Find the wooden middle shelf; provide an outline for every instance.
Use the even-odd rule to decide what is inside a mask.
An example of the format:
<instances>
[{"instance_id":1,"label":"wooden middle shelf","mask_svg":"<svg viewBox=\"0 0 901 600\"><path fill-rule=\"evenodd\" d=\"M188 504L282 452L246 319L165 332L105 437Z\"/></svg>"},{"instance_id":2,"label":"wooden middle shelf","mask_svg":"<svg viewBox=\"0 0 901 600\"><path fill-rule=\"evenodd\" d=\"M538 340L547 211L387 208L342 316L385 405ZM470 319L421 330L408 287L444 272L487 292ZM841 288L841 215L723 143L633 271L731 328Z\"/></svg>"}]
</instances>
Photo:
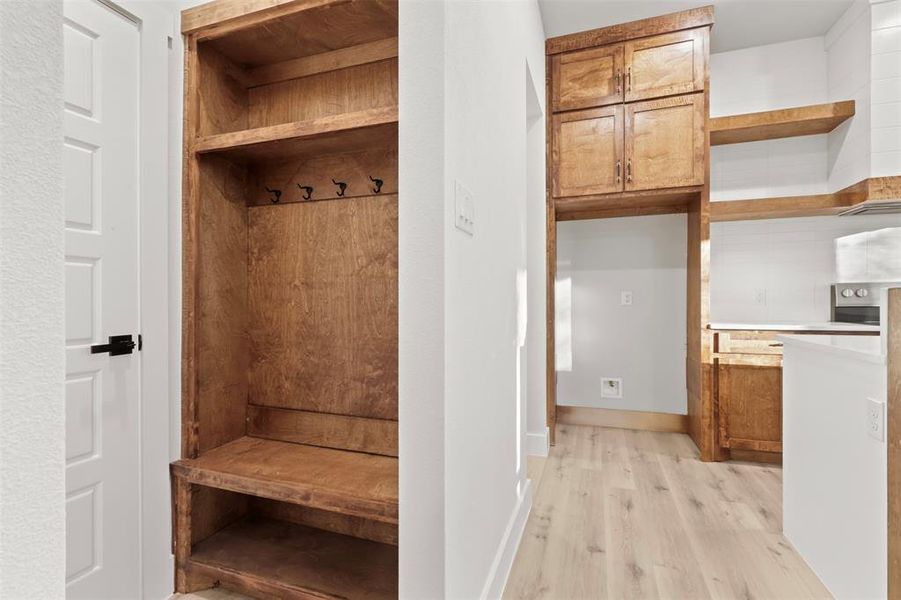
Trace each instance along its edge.
<instances>
[{"instance_id":1,"label":"wooden middle shelf","mask_svg":"<svg viewBox=\"0 0 901 600\"><path fill-rule=\"evenodd\" d=\"M851 100L830 103L711 118L709 122L711 146L827 133L855 114L855 102Z\"/></svg>"},{"instance_id":2,"label":"wooden middle shelf","mask_svg":"<svg viewBox=\"0 0 901 600\"><path fill-rule=\"evenodd\" d=\"M208 451L197 458L180 460L172 465L172 472L192 483L394 524L398 522L398 462L396 458L249 437L245 436Z\"/></svg>"},{"instance_id":3,"label":"wooden middle shelf","mask_svg":"<svg viewBox=\"0 0 901 600\"><path fill-rule=\"evenodd\" d=\"M278 520L256 517L247 517L221 530L194 546L187 566L190 571L246 593L268 597L308 599L312 598L380 600L397 597L398 550L396 546L361 539Z\"/></svg>"},{"instance_id":4,"label":"wooden middle shelf","mask_svg":"<svg viewBox=\"0 0 901 600\"><path fill-rule=\"evenodd\" d=\"M336 147L344 143L356 145L370 138L386 137L391 129L395 129L398 121L398 110L396 106L391 106L335 115L322 118L199 137L194 144L193 150L199 154L223 152L242 158L262 159L303 150L305 146L320 144Z\"/></svg>"}]
</instances>

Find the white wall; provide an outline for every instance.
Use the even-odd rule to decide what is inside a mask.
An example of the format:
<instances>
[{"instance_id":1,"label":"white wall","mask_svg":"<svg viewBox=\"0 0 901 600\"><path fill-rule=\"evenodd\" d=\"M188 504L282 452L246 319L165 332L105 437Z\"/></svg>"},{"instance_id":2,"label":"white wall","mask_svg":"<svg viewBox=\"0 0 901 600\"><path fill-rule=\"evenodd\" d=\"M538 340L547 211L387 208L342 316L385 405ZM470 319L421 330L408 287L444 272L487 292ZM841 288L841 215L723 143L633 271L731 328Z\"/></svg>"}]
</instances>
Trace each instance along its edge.
<instances>
[{"instance_id":1,"label":"white wall","mask_svg":"<svg viewBox=\"0 0 901 600\"><path fill-rule=\"evenodd\" d=\"M871 74L872 79L871 88L871 176L875 177L896 175L901 174L901 0L874 3L871 8L872 41Z\"/></svg>"},{"instance_id":2,"label":"white wall","mask_svg":"<svg viewBox=\"0 0 901 600\"><path fill-rule=\"evenodd\" d=\"M530 502L516 440L526 432L517 431L516 324L516 275L526 265L525 235L527 186L526 87L525 69L528 60L535 81L543 81L543 36L537 2L495 2L459 1L447 3L445 38L445 287L445 393L446 595L454 599L499 595ZM470 189L475 199L475 236L453 229L453 202L455 181ZM407 169L403 151L399 168Z\"/></svg>"},{"instance_id":3,"label":"white wall","mask_svg":"<svg viewBox=\"0 0 901 600\"><path fill-rule=\"evenodd\" d=\"M835 254L835 239L845 235L889 227L901 226L901 214L876 216L840 217L820 217L715 223L711 224L711 321L752 322L777 322L784 321L823 322L829 320L830 303L829 286L836 281Z\"/></svg>"},{"instance_id":4,"label":"white wall","mask_svg":"<svg viewBox=\"0 0 901 600\"><path fill-rule=\"evenodd\" d=\"M827 82L826 53L823 38L818 37L722 53L712 54L710 59L711 117L827 102ZM828 177L828 135L811 136L717 146L711 148L711 201L826 193Z\"/></svg>"},{"instance_id":5,"label":"white wall","mask_svg":"<svg viewBox=\"0 0 901 600\"><path fill-rule=\"evenodd\" d=\"M529 454L542 456L548 454L548 441L546 391L546 321L547 260L546 245L547 233L545 169L546 134L545 123L544 62L541 57L530 57L526 82L527 110L526 121L527 125L526 172L527 179L526 202L526 233L525 238L528 281L527 367L527 450ZM532 69L536 59L538 64Z\"/></svg>"},{"instance_id":6,"label":"white wall","mask_svg":"<svg viewBox=\"0 0 901 600\"><path fill-rule=\"evenodd\" d=\"M783 494L784 534L836 599L886 598L887 530L886 443L869 437L867 430L867 398L885 402L886 370L885 364L876 364L786 343L783 376L783 437L784 441Z\"/></svg>"},{"instance_id":7,"label":"white wall","mask_svg":"<svg viewBox=\"0 0 901 600\"><path fill-rule=\"evenodd\" d=\"M685 214L563 222L558 224L557 279L572 278L572 371L559 371L557 404L566 405L686 414L685 362L686 358L687 231ZM601 398L600 377L618 377L623 379L623 399ZM633 305L621 306L621 291L632 291Z\"/></svg>"},{"instance_id":8,"label":"white wall","mask_svg":"<svg viewBox=\"0 0 901 600\"><path fill-rule=\"evenodd\" d=\"M58 1L33 2L6 0L0 3L0 598L41 599L63 598L65 579L64 444L65 438L64 371L64 208L62 194L62 106L63 102L62 3Z\"/></svg>"},{"instance_id":9,"label":"white wall","mask_svg":"<svg viewBox=\"0 0 901 600\"><path fill-rule=\"evenodd\" d=\"M445 193L445 3L412 0L400 3L399 26L399 163L399 443L400 507L399 539L400 599L442 598L446 589L445 422L445 234L448 221Z\"/></svg>"},{"instance_id":10,"label":"white wall","mask_svg":"<svg viewBox=\"0 0 901 600\"><path fill-rule=\"evenodd\" d=\"M851 99L856 101L856 115L829 134L713 147L711 157L711 200L717 201L829 193L871 176L893 174L901 173L901 165L887 172L884 167L896 157L891 150L901 137L901 94L899 73L895 73L901 41L896 4L901 6L901 0L872 5L866 0L856 0L825 36L711 55L711 112L713 116ZM711 226L711 321L824 321L829 319L829 285L835 281L834 238L844 235L900 224L899 215L849 218L825 217L718 223ZM885 151L883 158L876 159L876 148Z\"/></svg>"}]
</instances>

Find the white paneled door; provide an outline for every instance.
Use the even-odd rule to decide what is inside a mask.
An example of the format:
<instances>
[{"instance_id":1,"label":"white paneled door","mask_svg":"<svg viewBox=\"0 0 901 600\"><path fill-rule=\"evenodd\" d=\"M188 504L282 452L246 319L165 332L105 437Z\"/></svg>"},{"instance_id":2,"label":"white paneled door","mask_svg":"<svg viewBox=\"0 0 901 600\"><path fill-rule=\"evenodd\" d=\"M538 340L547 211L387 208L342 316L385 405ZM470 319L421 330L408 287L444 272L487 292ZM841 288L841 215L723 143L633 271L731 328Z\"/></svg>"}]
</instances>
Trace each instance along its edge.
<instances>
[{"instance_id":1,"label":"white paneled door","mask_svg":"<svg viewBox=\"0 0 901 600\"><path fill-rule=\"evenodd\" d=\"M140 563L140 364L138 349L121 342L103 351L111 336L131 335L137 343L140 323L139 280L139 114L140 30L135 22L97 0L70 0L64 4L65 96L64 119L64 158L66 217L66 311L67 377L66 383L67 537L67 594L69 598L137 598L141 596Z\"/></svg>"}]
</instances>

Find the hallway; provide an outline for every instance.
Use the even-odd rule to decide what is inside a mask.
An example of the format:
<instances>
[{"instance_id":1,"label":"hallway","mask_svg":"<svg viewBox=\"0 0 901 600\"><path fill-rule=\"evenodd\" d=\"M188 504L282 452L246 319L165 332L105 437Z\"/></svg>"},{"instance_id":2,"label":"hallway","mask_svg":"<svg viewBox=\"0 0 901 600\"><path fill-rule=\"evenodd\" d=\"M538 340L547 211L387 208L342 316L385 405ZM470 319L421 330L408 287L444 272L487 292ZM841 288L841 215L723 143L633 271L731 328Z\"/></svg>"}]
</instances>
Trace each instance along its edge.
<instances>
[{"instance_id":1,"label":"hallway","mask_svg":"<svg viewBox=\"0 0 901 600\"><path fill-rule=\"evenodd\" d=\"M781 534L781 467L746 463L703 463L687 435L563 425L558 427L558 439L547 460L530 464L535 490L534 504L504 595L508 599L643 598L764 598L768 599L827 598L831 596Z\"/></svg>"}]
</instances>

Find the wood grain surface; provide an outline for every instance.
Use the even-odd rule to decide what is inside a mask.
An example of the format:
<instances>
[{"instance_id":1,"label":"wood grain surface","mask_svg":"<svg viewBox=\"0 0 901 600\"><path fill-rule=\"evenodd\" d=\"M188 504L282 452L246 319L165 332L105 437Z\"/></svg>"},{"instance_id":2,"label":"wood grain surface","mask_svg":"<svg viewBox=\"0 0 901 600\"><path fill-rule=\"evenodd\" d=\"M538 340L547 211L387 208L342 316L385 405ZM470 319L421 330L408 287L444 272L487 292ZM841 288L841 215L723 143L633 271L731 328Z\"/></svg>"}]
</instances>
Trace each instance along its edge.
<instances>
[{"instance_id":1,"label":"wood grain surface","mask_svg":"<svg viewBox=\"0 0 901 600\"><path fill-rule=\"evenodd\" d=\"M249 263L250 403L258 405L385 419L397 419L397 196L379 196L334 202L308 203L250 208Z\"/></svg>"},{"instance_id":2,"label":"wood grain surface","mask_svg":"<svg viewBox=\"0 0 901 600\"><path fill-rule=\"evenodd\" d=\"M184 459L173 463L172 470L175 475L197 484L369 519L396 524L398 512L397 459L369 454L336 450L249 437L244 437L207 452L197 459Z\"/></svg>"}]
</instances>

